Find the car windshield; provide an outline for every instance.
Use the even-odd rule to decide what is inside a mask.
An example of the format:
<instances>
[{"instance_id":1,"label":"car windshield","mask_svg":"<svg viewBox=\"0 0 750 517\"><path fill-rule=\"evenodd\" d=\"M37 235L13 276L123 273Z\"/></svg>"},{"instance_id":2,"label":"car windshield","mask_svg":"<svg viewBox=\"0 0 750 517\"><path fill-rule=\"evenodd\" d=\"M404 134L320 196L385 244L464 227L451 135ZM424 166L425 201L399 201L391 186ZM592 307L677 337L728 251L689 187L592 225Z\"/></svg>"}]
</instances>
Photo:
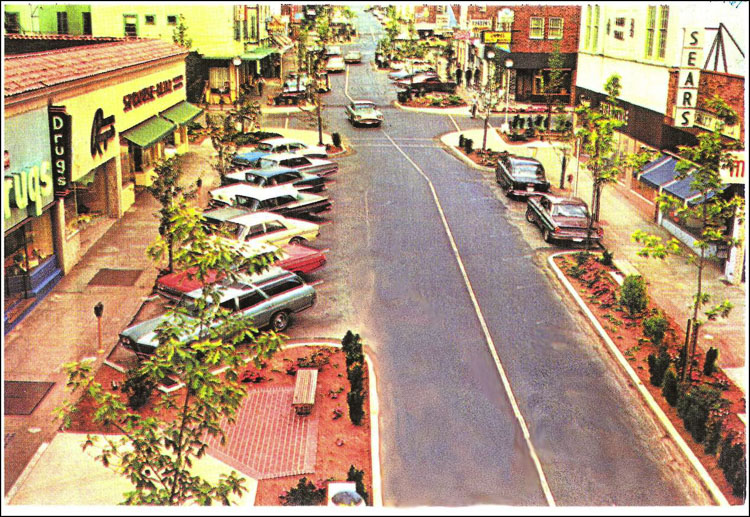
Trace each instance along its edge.
<instances>
[{"instance_id":1,"label":"car windshield","mask_svg":"<svg viewBox=\"0 0 750 517\"><path fill-rule=\"evenodd\" d=\"M207 220L205 226L205 231L210 235L218 235L220 229L222 234L227 234L236 239L240 234L243 227L239 224L227 221L215 221Z\"/></svg>"},{"instance_id":2,"label":"car windshield","mask_svg":"<svg viewBox=\"0 0 750 517\"><path fill-rule=\"evenodd\" d=\"M579 218L587 218L587 212L586 208L582 205L572 204L561 204L553 206L552 215L564 217Z\"/></svg>"},{"instance_id":3,"label":"car windshield","mask_svg":"<svg viewBox=\"0 0 750 517\"><path fill-rule=\"evenodd\" d=\"M535 179L543 177L543 169L539 165L528 163L516 163L514 167L514 175L521 178L531 178Z\"/></svg>"},{"instance_id":4,"label":"car windshield","mask_svg":"<svg viewBox=\"0 0 750 517\"><path fill-rule=\"evenodd\" d=\"M276 161L263 158L261 158L256 162L258 167L260 168L264 168L273 167L278 165Z\"/></svg>"},{"instance_id":5,"label":"car windshield","mask_svg":"<svg viewBox=\"0 0 750 517\"><path fill-rule=\"evenodd\" d=\"M254 174L250 173L246 173L245 176L245 180L250 183L256 185L263 186L264 181L264 177Z\"/></svg>"},{"instance_id":6,"label":"car windshield","mask_svg":"<svg viewBox=\"0 0 750 517\"><path fill-rule=\"evenodd\" d=\"M257 150L262 151L269 151L273 150L273 145L269 143L259 143L257 146Z\"/></svg>"}]
</instances>

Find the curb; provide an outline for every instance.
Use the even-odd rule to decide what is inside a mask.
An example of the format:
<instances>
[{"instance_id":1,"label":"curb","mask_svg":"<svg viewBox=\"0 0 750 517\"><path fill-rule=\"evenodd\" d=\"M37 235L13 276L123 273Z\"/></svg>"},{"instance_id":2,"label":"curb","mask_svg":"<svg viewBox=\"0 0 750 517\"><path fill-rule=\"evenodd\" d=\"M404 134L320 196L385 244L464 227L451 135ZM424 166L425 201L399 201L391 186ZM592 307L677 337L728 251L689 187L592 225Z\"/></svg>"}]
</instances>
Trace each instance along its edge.
<instances>
[{"instance_id":1,"label":"curb","mask_svg":"<svg viewBox=\"0 0 750 517\"><path fill-rule=\"evenodd\" d=\"M669 419L661 409L635 372L578 293L553 260L556 256L577 253L573 251L554 253L547 260L557 277L570 293L592 324L595 329L637 389L656 418L678 447L697 473L705 487L719 506L730 506L724 495Z\"/></svg>"},{"instance_id":2,"label":"curb","mask_svg":"<svg viewBox=\"0 0 750 517\"><path fill-rule=\"evenodd\" d=\"M455 133L449 133L440 138L440 141L446 146L447 146L454 155L466 164L472 168L486 172L494 172L494 169L476 164L476 163L471 160L464 154L459 151L456 146L449 144L444 141L444 138ZM461 133L460 131L457 133Z\"/></svg>"},{"instance_id":3,"label":"curb","mask_svg":"<svg viewBox=\"0 0 750 517\"><path fill-rule=\"evenodd\" d=\"M40 445L35 453L18 478L8 492L8 493L4 498L4 504L7 506L16 494L19 488L26 480L36 466L45 450L46 450L51 443L45 441Z\"/></svg>"},{"instance_id":4,"label":"curb","mask_svg":"<svg viewBox=\"0 0 750 517\"><path fill-rule=\"evenodd\" d=\"M371 452L372 498L372 507L383 507L382 494L382 484L381 467L379 451L379 400L377 394L377 384L373 364L369 354L364 353L368 368L368 386L370 397ZM335 340L331 338L317 338L301 339L288 340L286 344L282 349L306 346L328 346L336 348L342 348L340 340Z\"/></svg>"}]
</instances>

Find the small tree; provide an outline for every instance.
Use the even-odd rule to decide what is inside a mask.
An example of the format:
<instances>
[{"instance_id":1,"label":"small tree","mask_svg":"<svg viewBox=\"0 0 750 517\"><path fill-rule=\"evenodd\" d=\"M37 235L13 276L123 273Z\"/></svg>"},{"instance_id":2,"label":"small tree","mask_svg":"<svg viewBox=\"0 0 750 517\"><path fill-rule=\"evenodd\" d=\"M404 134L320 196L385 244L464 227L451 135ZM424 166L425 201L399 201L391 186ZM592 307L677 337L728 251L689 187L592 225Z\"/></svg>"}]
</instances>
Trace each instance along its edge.
<instances>
[{"instance_id":1,"label":"small tree","mask_svg":"<svg viewBox=\"0 0 750 517\"><path fill-rule=\"evenodd\" d=\"M738 245L739 241L723 234L724 223L733 217L744 218L744 199L735 196L728 200L722 198L723 184L720 171L731 166L730 146L724 143L721 132L725 125L737 123L737 114L717 95L707 102L708 109L717 115L719 121L711 132L704 132L698 136L698 144L693 147L680 147L682 159L678 162L676 179L691 178L691 189L699 195L700 203L695 206L685 205L666 193L657 197L658 206L662 212L674 211L678 217L684 220L689 218L700 223L700 236L694 243L697 253L688 255L688 261L697 267L696 289L692 302L692 317L689 321L689 338L687 344L687 367L682 370L683 381L689 376L696 350L700 331L705 322L727 317L734 305L727 300L707 309L711 295L703 290L703 272L710 259L709 250L712 246L725 246L729 248ZM638 255L663 259L670 255L684 255L677 239L671 239L665 243L662 238L638 230L632 236L632 240L644 244ZM701 318L701 309L706 317Z\"/></svg>"},{"instance_id":2,"label":"small tree","mask_svg":"<svg viewBox=\"0 0 750 517\"><path fill-rule=\"evenodd\" d=\"M187 37L187 27L185 23L185 19L184 15L180 14L178 19L178 23L173 30L173 42L185 48L190 49L192 46L192 39Z\"/></svg>"},{"instance_id":3,"label":"small tree","mask_svg":"<svg viewBox=\"0 0 750 517\"><path fill-rule=\"evenodd\" d=\"M156 200L160 203L161 207L158 213L160 221L159 228L159 234L166 237L168 250L168 271L173 273L173 249L172 234L169 230L171 223L172 207L177 198L182 194L183 189L179 184L182 171L177 162L176 157L171 157L157 163L154 170L155 174L154 181L147 189Z\"/></svg>"},{"instance_id":4,"label":"small tree","mask_svg":"<svg viewBox=\"0 0 750 517\"><path fill-rule=\"evenodd\" d=\"M642 276L638 275L630 275L626 276L620 289L620 303L628 312L631 318L635 317L646 309L648 305L648 299L646 283Z\"/></svg>"},{"instance_id":5,"label":"small tree","mask_svg":"<svg viewBox=\"0 0 750 517\"><path fill-rule=\"evenodd\" d=\"M661 349L664 336L668 327L668 320L663 316L658 314L644 320L643 323L644 335L651 340L651 341L657 348Z\"/></svg>"},{"instance_id":6,"label":"small tree","mask_svg":"<svg viewBox=\"0 0 750 517\"><path fill-rule=\"evenodd\" d=\"M220 115L213 116L207 113L206 120L210 139L214 148L217 153L217 159L213 166L219 172L221 179L225 176L229 168L231 158L236 149L233 139L236 133L232 120L227 117L223 117Z\"/></svg>"},{"instance_id":7,"label":"small tree","mask_svg":"<svg viewBox=\"0 0 750 517\"><path fill-rule=\"evenodd\" d=\"M304 477L298 481L297 486L292 488L278 497L283 506L315 506L322 505L326 499L326 491L324 487L318 487L311 481Z\"/></svg>"},{"instance_id":8,"label":"small tree","mask_svg":"<svg viewBox=\"0 0 750 517\"><path fill-rule=\"evenodd\" d=\"M673 407L677 404L679 397L679 385L677 376L673 369L669 368L667 371L663 380L662 394L667 402Z\"/></svg>"}]
</instances>

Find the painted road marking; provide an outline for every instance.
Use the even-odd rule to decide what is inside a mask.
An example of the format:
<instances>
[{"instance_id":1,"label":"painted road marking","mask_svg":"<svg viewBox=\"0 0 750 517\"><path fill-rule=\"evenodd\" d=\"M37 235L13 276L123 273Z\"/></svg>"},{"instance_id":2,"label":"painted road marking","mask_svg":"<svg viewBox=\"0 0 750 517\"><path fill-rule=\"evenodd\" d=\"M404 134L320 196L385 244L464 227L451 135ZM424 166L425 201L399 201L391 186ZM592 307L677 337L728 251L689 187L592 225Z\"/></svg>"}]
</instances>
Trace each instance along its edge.
<instances>
[{"instance_id":1,"label":"painted road marking","mask_svg":"<svg viewBox=\"0 0 750 517\"><path fill-rule=\"evenodd\" d=\"M494 343L479 305L450 228L433 184L427 176L415 162L405 153L387 133L383 132L397 150L405 157L427 182L429 186L463 278L482 329L489 349L499 373L513 410L515 416L522 430L528 449L537 471L544 494L549 506L556 506L555 502L533 444L524 418L520 411L505 371L495 349Z\"/></svg>"}]
</instances>

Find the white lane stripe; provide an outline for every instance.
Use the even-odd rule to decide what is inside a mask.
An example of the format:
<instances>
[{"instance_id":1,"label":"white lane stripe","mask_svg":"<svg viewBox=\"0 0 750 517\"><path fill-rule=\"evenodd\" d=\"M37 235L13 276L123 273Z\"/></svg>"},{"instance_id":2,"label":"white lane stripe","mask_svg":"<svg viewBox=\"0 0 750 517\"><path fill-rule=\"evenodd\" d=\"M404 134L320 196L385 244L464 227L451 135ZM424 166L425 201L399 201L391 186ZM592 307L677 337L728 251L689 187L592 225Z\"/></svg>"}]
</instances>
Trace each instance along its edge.
<instances>
[{"instance_id":1,"label":"white lane stripe","mask_svg":"<svg viewBox=\"0 0 750 517\"><path fill-rule=\"evenodd\" d=\"M549 506L556 506L555 502L533 444L524 418L520 411L503 367L495 348L494 343L475 295L453 236L433 184L421 169L396 143L387 133L383 132L397 150L405 157L427 182L430 188L444 227L449 240L481 326L489 349L501 378L515 416L521 428L531 456L536 468L545 497Z\"/></svg>"},{"instance_id":2,"label":"white lane stripe","mask_svg":"<svg viewBox=\"0 0 750 517\"><path fill-rule=\"evenodd\" d=\"M449 114L449 118L455 127L457 131L461 131L460 127L458 125L452 115Z\"/></svg>"},{"instance_id":3,"label":"white lane stripe","mask_svg":"<svg viewBox=\"0 0 750 517\"><path fill-rule=\"evenodd\" d=\"M345 76L345 88L344 92L346 97L351 101L353 102L353 100L351 96L350 96L348 92L349 76L349 65L346 65Z\"/></svg>"}]
</instances>

